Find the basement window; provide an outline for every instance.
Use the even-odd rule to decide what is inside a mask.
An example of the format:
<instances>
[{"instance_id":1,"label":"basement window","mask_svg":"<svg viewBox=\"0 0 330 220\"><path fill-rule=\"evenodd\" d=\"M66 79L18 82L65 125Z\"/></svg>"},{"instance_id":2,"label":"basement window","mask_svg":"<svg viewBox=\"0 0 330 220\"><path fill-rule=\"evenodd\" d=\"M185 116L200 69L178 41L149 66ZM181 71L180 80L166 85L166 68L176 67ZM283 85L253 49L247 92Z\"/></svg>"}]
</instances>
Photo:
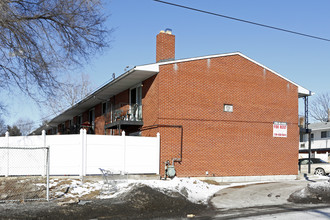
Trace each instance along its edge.
<instances>
[{"instance_id":1,"label":"basement window","mask_svg":"<svg viewBox=\"0 0 330 220\"><path fill-rule=\"evenodd\" d=\"M233 112L233 105L231 104L224 104L224 112Z\"/></svg>"}]
</instances>

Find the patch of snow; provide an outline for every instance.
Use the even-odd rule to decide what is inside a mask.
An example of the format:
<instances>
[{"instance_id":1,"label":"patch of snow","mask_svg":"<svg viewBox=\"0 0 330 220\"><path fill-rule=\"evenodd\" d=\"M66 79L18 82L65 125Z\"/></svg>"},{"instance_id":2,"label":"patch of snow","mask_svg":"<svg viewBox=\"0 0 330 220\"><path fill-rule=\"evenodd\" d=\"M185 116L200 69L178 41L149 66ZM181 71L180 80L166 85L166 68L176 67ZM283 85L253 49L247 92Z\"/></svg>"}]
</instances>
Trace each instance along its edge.
<instances>
[{"instance_id":1,"label":"patch of snow","mask_svg":"<svg viewBox=\"0 0 330 220\"><path fill-rule=\"evenodd\" d=\"M326 181L321 181L319 182L309 183L309 188L316 189L320 189L329 188L330 190L330 182Z\"/></svg>"},{"instance_id":2,"label":"patch of snow","mask_svg":"<svg viewBox=\"0 0 330 220\"><path fill-rule=\"evenodd\" d=\"M102 198L100 199L116 197L123 193L128 191L134 186L141 184L148 186L157 190L165 194L173 194L173 192L178 193L185 197L190 201L194 203L207 204L208 200L216 193L220 190L226 188L236 186L246 185L250 184L261 183L261 182L238 183L234 183L226 185L221 185L223 186L217 185L209 184L194 178L179 178L175 177L174 179L170 180L130 180L126 183L122 183L117 185L117 192L111 195L103 195L98 198Z\"/></svg>"},{"instance_id":3,"label":"patch of snow","mask_svg":"<svg viewBox=\"0 0 330 220\"><path fill-rule=\"evenodd\" d=\"M263 182L233 183L226 185L215 185L204 182L194 178L180 178L176 177L171 180L134 180L118 181L115 187L115 191L107 191L107 187L102 181L88 182L82 182L79 180L72 180L67 184L61 185L62 189L70 187L70 191L63 196L69 198L80 197L90 193L94 191L103 189L101 195L97 197L100 199L107 199L117 197L122 194L127 192L134 187L142 184L150 187L170 196L174 193L179 193L190 201L194 203L203 204L207 204L208 200L216 193L220 190L225 188L259 183L265 183ZM50 185L55 186L60 182L57 180L50 183ZM63 192L56 192L55 194L58 196L63 194Z\"/></svg>"}]
</instances>

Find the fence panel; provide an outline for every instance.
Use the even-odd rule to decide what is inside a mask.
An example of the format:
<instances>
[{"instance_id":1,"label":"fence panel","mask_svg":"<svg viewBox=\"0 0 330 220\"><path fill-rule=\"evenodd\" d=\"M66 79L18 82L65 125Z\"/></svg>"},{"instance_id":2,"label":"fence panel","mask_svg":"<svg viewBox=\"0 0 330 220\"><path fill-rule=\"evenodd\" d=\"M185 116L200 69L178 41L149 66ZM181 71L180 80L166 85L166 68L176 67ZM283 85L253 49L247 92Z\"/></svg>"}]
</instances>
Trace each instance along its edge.
<instances>
[{"instance_id":1,"label":"fence panel","mask_svg":"<svg viewBox=\"0 0 330 220\"><path fill-rule=\"evenodd\" d=\"M158 174L159 174L159 139L155 137L139 137L127 136L126 139L126 156L125 160L126 162L125 169L130 173Z\"/></svg>"},{"instance_id":2,"label":"fence panel","mask_svg":"<svg viewBox=\"0 0 330 220\"><path fill-rule=\"evenodd\" d=\"M43 147L12 147L0 147L0 201L17 201L40 200L49 200L49 148Z\"/></svg>"},{"instance_id":3,"label":"fence panel","mask_svg":"<svg viewBox=\"0 0 330 220\"><path fill-rule=\"evenodd\" d=\"M87 169L87 174L100 174L99 168L103 168L106 169L110 168L114 170L120 171L124 171L124 136L109 136L91 135L87 135L87 165L86 163Z\"/></svg>"},{"instance_id":4,"label":"fence panel","mask_svg":"<svg viewBox=\"0 0 330 220\"><path fill-rule=\"evenodd\" d=\"M50 175L81 175L82 158L81 135L50 135L46 137L46 142L49 147L50 145Z\"/></svg>"},{"instance_id":5,"label":"fence panel","mask_svg":"<svg viewBox=\"0 0 330 220\"><path fill-rule=\"evenodd\" d=\"M159 174L159 147L160 142L159 137L133 137L129 136L87 135L85 131L81 129L81 133L77 135L47 135L22 137L0 137L0 147L22 146L26 147L41 146L50 146L50 175L76 175L83 176L87 175L100 174L99 168L109 169L127 172L134 174ZM3 153L0 157L0 175L8 175L6 170L10 167L12 175L35 175L29 168L24 166L21 160L15 157L10 159L10 155ZM34 162L30 160L31 167L34 167ZM39 153L34 153L37 157Z\"/></svg>"}]
</instances>

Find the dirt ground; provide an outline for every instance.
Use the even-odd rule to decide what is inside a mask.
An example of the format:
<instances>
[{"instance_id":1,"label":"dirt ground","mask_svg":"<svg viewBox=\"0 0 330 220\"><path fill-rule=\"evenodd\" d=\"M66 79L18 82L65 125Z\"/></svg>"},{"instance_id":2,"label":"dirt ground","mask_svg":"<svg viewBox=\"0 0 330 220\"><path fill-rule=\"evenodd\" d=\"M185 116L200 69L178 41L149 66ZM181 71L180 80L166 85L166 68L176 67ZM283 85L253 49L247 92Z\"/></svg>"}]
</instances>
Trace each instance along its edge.
<instances>
[{"instance_id":1,"label":"dirt ground","mask_svg":"<svg viewBox=\"0 0 330 220\"><path fill-rule=\"evenodd\" d=\"M92 200L69 203L60 203L56 200L49 202L40 202L12 203L0 204L0 218L3 219L170 219L179 219L197 215L207 210L208 206L195 204L190 202L180 194L166 195L147 186L142 186L143 185L134 188L119 198L96 200Z\"/></svg>"},{"instance_id":2,"label":"dirt ground","mask_svg":"<svg viewBox=\"0 0 330 220\"><path fill-rule=\"evenodd\" d=\"M265 183L237 186L224 189L215 194L210 200L208 205L195 204L189 201L179 193L164 193L145 185L137 185L119 196L109 199L95 199L100 194L99 190L93 191L78 198L76 197L71 198L63 196L71 189L67 186L73 182L63 179L57 180L57 184L51 187L51 194L53 199L49 202L22 202L4 203L0 204L0 219L186 219L192 217L196 219L231 219L244 216L249 217L258 216L269 213L281 213L289 212L293 210L307 210L317 207L309 204L312 203L327 207L330 202L330 192L324 193L324 190L319 190L315 192L315 188L308 187L310 182L306 181L289 181L273 183ZM1 186L3 190L7 190L6 196L9 197L10 194L8 190L16 189L13 182L9 181ZM297 195L301 195L301 189L307 189L306 198L302 200ZM322 199L319 193L322 192ZM12 184L13 188L8 187Z\"/></svg>"}]
</instances>

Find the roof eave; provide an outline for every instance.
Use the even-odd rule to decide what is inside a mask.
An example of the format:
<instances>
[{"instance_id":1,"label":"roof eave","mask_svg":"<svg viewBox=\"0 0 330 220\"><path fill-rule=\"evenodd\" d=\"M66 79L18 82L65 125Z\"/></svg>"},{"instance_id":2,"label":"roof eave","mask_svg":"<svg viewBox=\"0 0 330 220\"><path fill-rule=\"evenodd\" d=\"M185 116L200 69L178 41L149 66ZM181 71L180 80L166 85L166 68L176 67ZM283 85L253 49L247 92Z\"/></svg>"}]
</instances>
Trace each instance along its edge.
<instances>
[{"instance_id":1,"label":"roof eave","mask_svg":"<svg viewBox=\"0 0 330 220\"><path fill-rule=\"evenodd\" d=\"M109 100L112 96L116 95L121 92L132 87L133 86L158 73L159 69L159 64L150 64L146 65L136 66L129 70L118 77L107 83L97 89L92 93L71 107L62 112L49 121L47 124L40 127L30 134L39 134L42 130L46 130L50 128L54 127L61 123L65 121L70 120L75 116L79 115L103 101L104 102ZM122 80L127 79L124 81Z\"/></svg>"}]
</instances>

